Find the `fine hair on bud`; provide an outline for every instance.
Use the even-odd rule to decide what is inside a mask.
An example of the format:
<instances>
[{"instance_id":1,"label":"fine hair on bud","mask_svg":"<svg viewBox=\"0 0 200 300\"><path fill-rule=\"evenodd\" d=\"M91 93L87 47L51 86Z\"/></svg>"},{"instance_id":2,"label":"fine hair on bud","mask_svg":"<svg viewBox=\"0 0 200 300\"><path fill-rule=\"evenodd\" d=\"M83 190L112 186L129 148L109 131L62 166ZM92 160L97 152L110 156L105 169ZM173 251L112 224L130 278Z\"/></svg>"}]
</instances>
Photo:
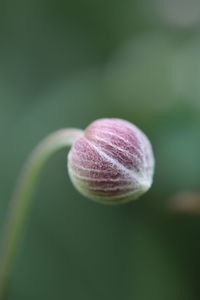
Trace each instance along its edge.
<instances>
[{"instance_id":1,"label":"fine hair on bud","mask_svg":"<svg viewBox=\"0 0 200 300\"><path fill-rule=\"evenodd\" d=\"M110 119L100 119L95 121L90 125L86 129L83 136L77 139L73 145L68 155L68 168L70 177L75 187L84 195L93 200L105 203L123 203L137 198L144 193L151 187L154 170L154 157L150 141L146 136L139 128L127 121L119 119Z\"/></svg>"}]
</instances>

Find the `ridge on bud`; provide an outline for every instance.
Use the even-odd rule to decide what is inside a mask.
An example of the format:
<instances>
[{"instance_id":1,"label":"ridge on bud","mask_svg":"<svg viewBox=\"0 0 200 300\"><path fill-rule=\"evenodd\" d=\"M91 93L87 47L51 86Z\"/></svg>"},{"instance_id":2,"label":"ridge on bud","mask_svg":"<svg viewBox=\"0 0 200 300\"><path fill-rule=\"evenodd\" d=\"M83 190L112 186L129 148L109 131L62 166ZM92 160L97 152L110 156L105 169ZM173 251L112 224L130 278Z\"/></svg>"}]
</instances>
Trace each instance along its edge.
<instances>
[{"instance_id":1,"label":"ridge on bud","mask_svg":"<svg viewBox=\"0 0 200 300\"><path fill-rule=\"evenodd\" d=\"M95 121L90 125L86 129L83 136L77 139L73 145L68 155L68 165L69 175L75 187L84 195L93 200L105 203L123 203L137 198L144 193L151 187L154 170L154 157L151 145L147 137L139 128L127 121L119 119L100 119Z\"/></svg>"}]
</instances>

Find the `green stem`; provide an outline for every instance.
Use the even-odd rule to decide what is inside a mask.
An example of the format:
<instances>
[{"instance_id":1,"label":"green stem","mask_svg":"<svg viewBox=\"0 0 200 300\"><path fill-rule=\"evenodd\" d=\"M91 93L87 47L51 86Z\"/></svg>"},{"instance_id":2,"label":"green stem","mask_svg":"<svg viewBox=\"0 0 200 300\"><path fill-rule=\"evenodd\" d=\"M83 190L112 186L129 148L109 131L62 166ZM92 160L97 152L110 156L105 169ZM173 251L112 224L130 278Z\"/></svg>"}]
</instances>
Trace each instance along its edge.
<instances>
[{"instance_id":1,"label":"green stem","mask_svg":"<svg viewBox=\"0 0 200 300\"><path fill-rule=\"evenodd\" d=\"M50 135L41 142L32 153L26 163L20 177L11 201L11 205L9 211L6 222L3 242L2 245L0 260L0 300L4 300L6 295L15 259L23 234L28 217L30 211L33 193L39 178L39 175L44 165L51 156L59 150L67 146L71 146L77 138L83 135L83 131L76 129L62 129Z\"/></svg>"}]
</instances>

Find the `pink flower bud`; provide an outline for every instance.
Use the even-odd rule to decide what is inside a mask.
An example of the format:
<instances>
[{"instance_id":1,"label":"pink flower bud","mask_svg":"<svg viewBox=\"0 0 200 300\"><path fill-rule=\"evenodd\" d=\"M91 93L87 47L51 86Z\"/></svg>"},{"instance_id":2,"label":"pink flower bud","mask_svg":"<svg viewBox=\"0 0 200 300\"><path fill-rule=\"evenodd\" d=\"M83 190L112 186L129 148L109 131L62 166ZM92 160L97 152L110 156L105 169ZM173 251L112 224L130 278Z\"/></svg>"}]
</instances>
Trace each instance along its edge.
<instances>
[{"instance_id":1,"label":"pink flower bud","mask_svg":"<svg viewBox=\"0 0 200 300\"><path fill-rule=\"evenodd\" d=\"M154 168L154 158L151 145L148 139L141 130L132 124L126 121L118 119L99 119L91 124L85 131L84 136L79 138L72 147L68 157L68 165L70 178L75 186L81 193L90 198L97 201L107 203L120 203L135 199L140 195L147 191L151 187Z\"/></svg>"}]
</instances>

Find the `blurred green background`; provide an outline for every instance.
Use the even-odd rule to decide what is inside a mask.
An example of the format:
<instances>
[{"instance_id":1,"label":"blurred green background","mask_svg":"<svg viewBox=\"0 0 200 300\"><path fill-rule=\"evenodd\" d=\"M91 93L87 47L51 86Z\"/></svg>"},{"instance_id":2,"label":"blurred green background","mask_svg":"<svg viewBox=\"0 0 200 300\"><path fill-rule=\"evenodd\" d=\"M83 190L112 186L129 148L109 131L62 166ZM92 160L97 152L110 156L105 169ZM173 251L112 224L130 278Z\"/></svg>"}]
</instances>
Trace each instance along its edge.
<instances>
[{"instance_id":1,"label":"blurred green background","mask_svg":"<svg viewBox=\"0 0 200 300\"><path fill-rule=\"evenodd\" d=\"M52 131L65 127L85 128L91 121L103 117L116 117L126 119L138 125L149 137L152 142L156 158L156 172L152 189L138 201L115 207L101 205L83 198L72 186L66 171L66 152L62 151L49 162L44 171L36 195L25 238L14 270L8 300L53 300L57 299L84 300L192 300L200 298L199 282L200 278L200 215L172 213L169 208L169 199L175 194L182 191L199 191L200 166L199 162L200 144L200 2L196 0L135 0L113 1L95 0L75 1L51 0L7 1L1 0L0 5L0 165L1 186L0 191L0 234L2 229L13 188L20 169L28 154L41 139Z\"/></svg>"}]
</instances>

